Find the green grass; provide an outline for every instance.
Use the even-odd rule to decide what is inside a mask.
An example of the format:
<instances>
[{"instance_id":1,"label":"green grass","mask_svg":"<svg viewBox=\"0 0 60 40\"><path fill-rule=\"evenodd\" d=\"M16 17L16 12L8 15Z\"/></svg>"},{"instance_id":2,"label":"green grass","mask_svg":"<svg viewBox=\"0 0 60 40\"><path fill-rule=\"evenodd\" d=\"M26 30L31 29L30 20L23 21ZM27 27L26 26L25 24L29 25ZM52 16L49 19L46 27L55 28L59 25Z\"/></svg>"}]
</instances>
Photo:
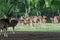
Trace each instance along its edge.
<instances>
[{"instance_id":1,"label":"green grass","mask_svg":"<svg viewBox=\"0 0 60 40\"><path fill-rule=\"evenodd\" d=\"M41 25L36 24L38 25L34 27L30 26L31 27L24 25L23 26L20 24L16 25L15 30L16 31L31 31L36 32L34 31L39 31L46 32L44 31L49 32L60 32L60 23L58 24L47 23L45 24L42 23ZM8 31L12 31L12 30L11 26L9 29L8 27Z\"/></svg>"}]
</instances>

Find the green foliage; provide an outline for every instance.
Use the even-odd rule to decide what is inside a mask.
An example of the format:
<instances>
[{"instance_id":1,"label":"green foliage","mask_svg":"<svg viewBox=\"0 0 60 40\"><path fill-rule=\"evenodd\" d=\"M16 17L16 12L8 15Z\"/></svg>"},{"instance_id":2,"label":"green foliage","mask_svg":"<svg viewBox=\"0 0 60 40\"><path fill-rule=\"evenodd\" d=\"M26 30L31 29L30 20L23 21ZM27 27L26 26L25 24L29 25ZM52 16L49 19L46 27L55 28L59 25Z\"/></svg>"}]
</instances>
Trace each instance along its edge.
<instances>
[{"instance_id":1,"label":"green foliage","mask_svg":"<svg viewBox=\"0 0 60 40\"><path fill-rule=\"evenodd\" d=\"M60 1L52 1L51 7L53 11L57 11L59 9L60 11Z\"/></svg>"},{"instance_id":2,"label":"green foliage","mask_svg":"<svg viewBox=\"0 0 60 40\"><path fill-rule=\"evenodd\" d=\"M9 16L11 13L12 16L17 17L17 15L21 15L20 16L25 14L26 12L27 9L27 13L30 15L37 15L37 13L41 15L50 15L50 16L54 14L54 12L57 12L57 10L60 10L60 0L0 0L0 17L4 17L3 16L8 14ZM40 11L41 13L42 14L39 13Z\"/></svg>"}]
</instances>

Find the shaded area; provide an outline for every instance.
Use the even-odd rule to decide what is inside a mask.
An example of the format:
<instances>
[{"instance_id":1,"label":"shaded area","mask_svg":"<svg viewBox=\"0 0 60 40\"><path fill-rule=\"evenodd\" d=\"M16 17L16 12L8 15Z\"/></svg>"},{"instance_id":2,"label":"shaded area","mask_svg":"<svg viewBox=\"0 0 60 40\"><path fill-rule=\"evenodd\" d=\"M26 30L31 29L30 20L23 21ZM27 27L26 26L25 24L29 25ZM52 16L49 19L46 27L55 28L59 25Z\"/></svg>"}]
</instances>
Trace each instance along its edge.
<instances>
[{"instance_id":1,"label":"shaded area","mask_svg":"<svg viewBox=\"0 0 60 40\"><path fill-rule=\"evenodd\" d=\"M16 32L16 34L12 34L12 32L8 32L8 37L3 37L3 35L0 36L0 40L60 40L60 33L58 32Z\"/></svg>"}]
</instances>

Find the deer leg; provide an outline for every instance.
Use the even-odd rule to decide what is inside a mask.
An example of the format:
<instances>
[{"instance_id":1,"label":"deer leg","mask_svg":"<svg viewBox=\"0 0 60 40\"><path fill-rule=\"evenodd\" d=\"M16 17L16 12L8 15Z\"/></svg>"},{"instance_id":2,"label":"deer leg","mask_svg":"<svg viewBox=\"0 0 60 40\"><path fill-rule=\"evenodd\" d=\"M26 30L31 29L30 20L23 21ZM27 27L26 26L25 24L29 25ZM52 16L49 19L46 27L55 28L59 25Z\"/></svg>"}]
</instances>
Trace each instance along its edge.
<instances>
[{"instance_id":1,"label":"deer leg","mask_svg":"<svg viewBox=\"0 0 60 40\"><path fill-rule=\"evenodd\" d=\"M15 26L14 28L13 26L13 34L15 34L15 29L14 31Z\"/></svg>"},{"instance_id":2,"label":"deer leg","mask_svg":"<svg viewBox=\"0 0 60 40\"><path fill-rule=\"evenodd\" d=\"M8 37L8 34L5 32L7 32L7 28L5 28L3 29L4 33L4 37Z\"/></svg>"}]
</instances>

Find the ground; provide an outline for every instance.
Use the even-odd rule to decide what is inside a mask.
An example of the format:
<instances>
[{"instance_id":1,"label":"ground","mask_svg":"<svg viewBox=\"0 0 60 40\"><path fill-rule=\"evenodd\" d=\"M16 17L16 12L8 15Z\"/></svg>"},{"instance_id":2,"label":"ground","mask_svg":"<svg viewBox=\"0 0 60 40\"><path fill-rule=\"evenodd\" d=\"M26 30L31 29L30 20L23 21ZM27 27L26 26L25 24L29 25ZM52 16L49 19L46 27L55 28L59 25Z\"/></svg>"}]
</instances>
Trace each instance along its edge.
<instances>
[{"instance_id":1,"label":"ground","mask_svg":"<svg viewBox=\"0 0 60 40\"><path fill-rule=\"evenodd\" d=\"M17 24L15 28L15 31L35 31L33 32L37 31L39 31L46 32L44 31L51 32L60 32L60 23L52 24L54 23L49 23L43 24L42 22L39 26L38 23L35 27L22 25L21 24ZM12 28L10 27L9 26L8 31L12 31Z\"/></svg>"},{"instance_id":2,"label":"ground","mask_svg":"<svg viewBox=\"0 0 60 40\"><path fill-rule=\"evenodd\" d=\"M58 24L47 23L45 24L38 25L37 23L37 26L34 27L30 26L31 27L27 26L23 25L23 27L21 24L17 24L15 28L15 34L13 34L12 31L11 33L12 29L10 26L8 29L8 33L7 31L8 37L4 37L2 32L2 35L0 35L0 40L60 40L60 23Z\"/></svg>"},{"instance_id":3,"label":"ground","mask_svg":"<svg viewBox=\"0 0 60 40\"><path fill-rule=\"evenodd\" d=\"M4 37L3 35L0 36L0 40L60 40L60 33L59 32L55 33L57 32L17 32L14 34L11 33L13 32L8 32L8 37Z\"/></svg>"}]
</instances>

